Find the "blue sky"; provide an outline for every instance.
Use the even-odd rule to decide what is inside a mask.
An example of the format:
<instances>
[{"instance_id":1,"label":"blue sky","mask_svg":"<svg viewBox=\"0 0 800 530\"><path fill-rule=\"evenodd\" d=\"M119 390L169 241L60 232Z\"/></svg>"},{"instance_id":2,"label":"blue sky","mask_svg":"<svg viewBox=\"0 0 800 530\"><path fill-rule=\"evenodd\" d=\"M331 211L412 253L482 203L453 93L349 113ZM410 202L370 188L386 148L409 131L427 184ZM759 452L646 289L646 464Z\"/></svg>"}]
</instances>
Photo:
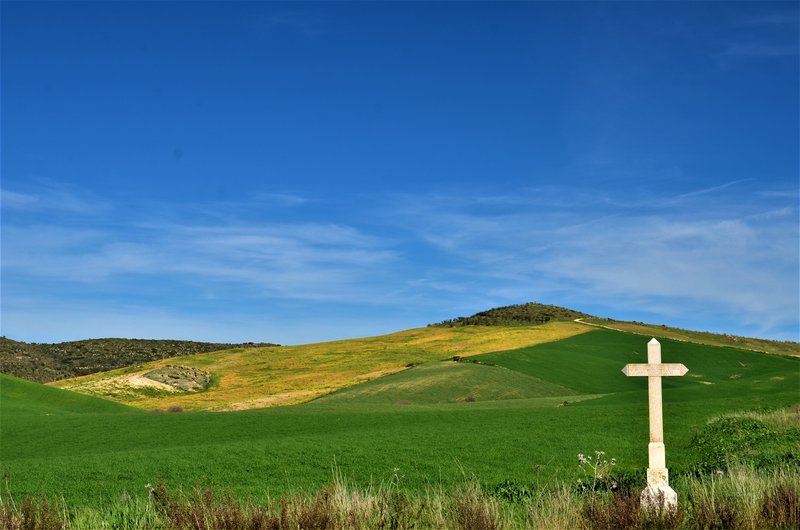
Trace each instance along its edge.
<instances>
[{"instance_id":1,"label":"blue sky","mask_svg":"<svg viewBox=\"0 0 800 530\"><path fill-rule=\"evenodd\" d=\"M391 332L503 305L533 301L562 305L602 316L786 340L798 340L799 313L798 186L798 2L369 3L2 2L2 334L14 339L47 342L106 336L302 343Z\"/></svg>"}]
</instances>

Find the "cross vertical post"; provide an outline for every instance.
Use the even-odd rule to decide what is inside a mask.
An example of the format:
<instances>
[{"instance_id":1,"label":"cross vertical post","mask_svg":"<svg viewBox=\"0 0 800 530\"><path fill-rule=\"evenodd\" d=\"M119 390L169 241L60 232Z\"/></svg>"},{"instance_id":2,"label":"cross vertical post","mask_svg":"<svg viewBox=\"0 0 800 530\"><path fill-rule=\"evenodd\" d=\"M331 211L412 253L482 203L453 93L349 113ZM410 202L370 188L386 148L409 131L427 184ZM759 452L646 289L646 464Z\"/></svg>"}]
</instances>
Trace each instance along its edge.
<instances>
[{"instance_id":1,"label":"cross vertical post","mask_svg":"<svg viewBox=\"0 0 800 530\"><path fill-rule=\"evenodd\" d=\"M665 459L663 433L663 421L661 376L657 375L648 375L648 384L649 422L650 435L649 444L649 468L657 469L662 468L666 468ZM661 365L661 353L660 344L656 339L652 339L648 344L648 365Z\"/></svg>"},{"instance_id":2,"label":"cross vertical post","mask_svg":"<svg viewBox=\"0 0 800 530\"><path fill-rule=\"evenodd\" d=\"M661 345L654 337L648 344L648 364L627 364L622 371L627 376L647 376L648 382L649 423L650 436L648 451L647 488L642 492L641 501L643 505L652 506L660 503L662 507L677 507L677 494L669 485L665 457L665 449L663 435L662 389L661 378L665 376L682 376L689 371L683 364L661 364Z\"/></svg>"}]
</instances>

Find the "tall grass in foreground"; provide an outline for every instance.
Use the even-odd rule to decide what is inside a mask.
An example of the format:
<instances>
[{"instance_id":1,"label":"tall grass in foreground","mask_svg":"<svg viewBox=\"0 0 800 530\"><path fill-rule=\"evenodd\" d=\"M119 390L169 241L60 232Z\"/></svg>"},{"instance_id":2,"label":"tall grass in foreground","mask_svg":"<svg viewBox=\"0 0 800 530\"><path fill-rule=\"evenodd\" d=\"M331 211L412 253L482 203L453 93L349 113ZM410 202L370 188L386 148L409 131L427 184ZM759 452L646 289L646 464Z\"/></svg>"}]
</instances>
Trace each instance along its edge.
<instances>
[{"instance_id":1,"label":"tall grass in foreground","mask_svg":"<svg viewBox=\"0 0 800 530\"><path fill-rule=\"evenodd\" d=\"M196 489L190 492L171 491L161 484L150 488L150 499L123 498L100 509L67 507L64 502L45 498L26 499L19 503L7 496L0 497L0 528L13 530L88 529L251 529L255 530L314 529L455 529L474 530L530 528L644 529L667 528L705 529L726 528L749 529L774 528L800 528L800 469L795 467L766 472L747 468L736 468L725 474L702 477L678 477L674 484L680 495L680 508L674 511L644 510L639 506L638 491L615 492L584 492L563 485L532 489L510 500L469 480L458 490L448 491L433 489L420 496L409 496L393 484L358 490L337 476L327 487L311 495L289 495L258 504L209 489Z\"/></svg>"}]
</instances>

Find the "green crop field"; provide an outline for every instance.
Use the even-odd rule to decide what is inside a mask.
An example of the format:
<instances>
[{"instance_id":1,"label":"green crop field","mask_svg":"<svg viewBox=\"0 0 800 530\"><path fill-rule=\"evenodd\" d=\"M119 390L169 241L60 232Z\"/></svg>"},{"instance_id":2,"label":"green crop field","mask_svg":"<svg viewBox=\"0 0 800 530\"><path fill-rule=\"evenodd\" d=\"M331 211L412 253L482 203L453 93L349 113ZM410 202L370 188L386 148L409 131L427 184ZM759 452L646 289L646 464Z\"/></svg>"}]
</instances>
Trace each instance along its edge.
<instances>
[{"instance_id":1,"label":"green crop field","mask_svg":"<svg viewBox=\"0 0 800 530\"><path fill-rule=\"evenodd\" d=\"M435 361L340 390L305 404L243 411L153 414L96 398L5 377L0 378L0 469L14 498L40 494L59 497L72 505L98 505L126 494L144 498L147 484L163 482L172 488L198 485L220 488L242 498L260 499L292 491L310 491L329 483L334 470L360 486L392 481L413 494L431 487L454 487L473 475L489 486L505 481L561 480L572 481L580 477L575 455L601 449L617 460L620 471L640 472L646 467L648 434L646 379L625 377L620 370L626 363L646 361L646 339L641 336L606 330L595 330L561 340L513 350L477 355L459 362ZM663 339L663 362L683 362L691 371L684 377L664 378L664 408L667 463L673 475L690 469L694 461L693 437L704 430L707 420L732 411L781 409L797 405L800 385L800 362L795 358Z\"/></svg>"}]
</instances>

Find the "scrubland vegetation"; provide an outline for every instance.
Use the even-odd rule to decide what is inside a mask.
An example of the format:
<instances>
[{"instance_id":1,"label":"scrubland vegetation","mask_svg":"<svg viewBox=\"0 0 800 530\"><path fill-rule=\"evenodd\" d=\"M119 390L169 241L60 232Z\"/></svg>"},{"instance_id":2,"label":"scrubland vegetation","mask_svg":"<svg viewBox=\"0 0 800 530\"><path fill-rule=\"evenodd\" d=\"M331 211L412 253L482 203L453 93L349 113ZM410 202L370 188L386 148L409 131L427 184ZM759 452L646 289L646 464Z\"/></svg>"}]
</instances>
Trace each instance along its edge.
<instances>
[{"instance_id":1,"label":"scrubland vegetation","mask_svg":"<svg viewBox=\"0 0 800 530\"><path fill-rule=\"evenodd\" d=\"M590 315L577 311L557 306L535 303L526 303L500 307L480 312L468 317L459 317L431 325L444 327L465 326L503 326L536 325L560 321L572 321L578 318L590 317Z\"/></svg>"},{"instance_id":2,"label":"scrubland vegetation","mask_svg":"<svg viewBox=\"0 0 800 530\"><path fill-rule=\"evenodd\" d=\"M26 343L0 337L0 372L39 382L47 382L110 370L136 364L155 360L235 348L273 346L273 344L229 344L171 340L111 339L95 339L51 344L43 343Z\"/></svg>"}]
</instances>

